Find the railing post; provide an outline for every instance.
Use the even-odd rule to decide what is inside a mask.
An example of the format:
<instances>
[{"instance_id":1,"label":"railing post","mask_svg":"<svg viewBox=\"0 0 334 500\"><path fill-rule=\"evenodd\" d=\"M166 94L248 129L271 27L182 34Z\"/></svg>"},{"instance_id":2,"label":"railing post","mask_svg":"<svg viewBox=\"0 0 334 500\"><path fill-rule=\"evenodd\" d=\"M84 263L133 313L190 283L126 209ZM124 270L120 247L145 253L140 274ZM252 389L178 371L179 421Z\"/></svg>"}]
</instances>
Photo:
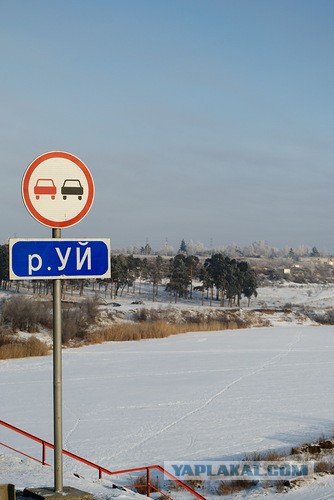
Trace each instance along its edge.
<instances>
[{"instance_id":1,"label":"railing post","mask_svg":"<svg viewBox=\"0 0 334 500\"><path fill-rule=\"evenodd\" d=\"M147 480L147 497L150 497L151 490L150 479L150 470L149 466L146 470Z\"/></svg>"},{"instance_id":2,"label":"railing post","mask_svg":"<svg viewBox=\"0 0 334 500\"><path fill-rule=\"evenodd\" d=\"M42 441L42 465L46 465L46 445L45 441Z\"/></svg>"},{"instance_id":3,"label":"railing post","mask_svg":"<svg viewBox=\"0 0 334 500\"><path fill-rule=\"evenodd\" d=\"M98 468L99 474L99 479L102 479L102 468L100 467Z\"/></svg>"}]
</instances>

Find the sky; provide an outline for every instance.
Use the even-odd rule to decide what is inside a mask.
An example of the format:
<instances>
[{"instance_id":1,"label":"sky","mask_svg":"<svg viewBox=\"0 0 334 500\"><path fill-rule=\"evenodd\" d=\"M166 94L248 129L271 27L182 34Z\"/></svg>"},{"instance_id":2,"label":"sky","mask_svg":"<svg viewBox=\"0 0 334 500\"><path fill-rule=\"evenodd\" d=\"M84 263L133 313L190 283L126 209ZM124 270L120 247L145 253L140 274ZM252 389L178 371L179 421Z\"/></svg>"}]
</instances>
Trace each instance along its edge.
<instances>
[{"instance_id":1,"label":"sky","mask_svg":"<svg viewBox=\"0 0 334 500\"><path fill-rule=\"evenodd\" d=\"M81 222L61 231L64 238L111 238L112 248L124 248L132 244L145 245L147 240L157 250L167 242L177 249L182 239L203 242L206 246L243 245L263 239L275 247L315 246L334 253L333 209L334 159L334 1L327 0L59 0L52 2L41 0L0 0L0 28L1 74L0 82L1 160L2 179L0 239L3 243L9 238L50 238L52 230L31 218L21 198L21 183L25 170L35 158L48 151L64 151L75 155L87 165L95 182L95 198L91 210Z\"/></svg>"}]
</instances>

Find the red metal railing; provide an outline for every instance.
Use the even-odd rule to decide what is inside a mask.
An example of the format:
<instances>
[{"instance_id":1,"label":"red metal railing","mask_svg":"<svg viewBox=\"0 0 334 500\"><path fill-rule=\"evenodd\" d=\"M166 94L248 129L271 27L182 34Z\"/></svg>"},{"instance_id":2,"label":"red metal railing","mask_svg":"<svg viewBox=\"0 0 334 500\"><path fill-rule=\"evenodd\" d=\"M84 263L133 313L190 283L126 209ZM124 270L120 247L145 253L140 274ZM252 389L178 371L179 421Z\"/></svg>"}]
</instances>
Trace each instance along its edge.
<instances>
[{"instance_id":1,"label":"red metal railing","mask_svg":"<svg viewBox=\"0 0 334 500\"><path fill-rule=\"evenodd\" d=\"M168 477L168 478L200 500L206 500L205 498L189 486L167 471L162 467L158 465L154 465L114 471L111 471L95 463L63 449L63 454L92 468L98 470L99 479L102 479L102 474L111 475L119 475L142 471L146 473L146 484L127 486L129 488L146 488L146 492L148 497L150 496L152 490L153 490L161 494L166 498L173 500L170 496L153 485L151 481L151 471L156 470ZM6 422L0 420L0 425L1 425L42 445L42 456L40 460L12 447L4 443L0 442L0 445L38 462L44 465L49 465L46 461L46 448L54 449L54 445L44 440Z\"/></svg>"}]
</instances>

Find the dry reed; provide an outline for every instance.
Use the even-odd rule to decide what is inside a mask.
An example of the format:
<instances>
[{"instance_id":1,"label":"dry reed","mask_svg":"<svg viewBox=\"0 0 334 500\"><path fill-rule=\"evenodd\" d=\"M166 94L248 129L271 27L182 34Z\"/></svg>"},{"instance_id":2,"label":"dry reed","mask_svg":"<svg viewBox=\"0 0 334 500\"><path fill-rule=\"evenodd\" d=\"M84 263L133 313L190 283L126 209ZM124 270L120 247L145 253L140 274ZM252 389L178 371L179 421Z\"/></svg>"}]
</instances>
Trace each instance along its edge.
<instances>
[{"instance_id":1,"label":"dry reed","mask_svg":"<svg viewBox=\"0 0 334 500\"><path fill-rule=\"evenodd\" d=\"M164 338L173 335L198 331L211 331L227 329L235 329L241 327L234 321L229 321L225 323L217 321L201 323L174 323L172 324L162 320L151 322L125 323L110 326L88 333L85 339L87 343L100 343L108 341L138 341L143 339Z\"/></svg>"},{"instance_id":2,"label":"dry reed","mask_svg":"<svg viewBox=\"0 0 334 500\"><path fill-rule=\"evenodd\" d=\"M12 340L8 343L4 344L0 346L0 360L9 359L29 357L36 356L44 356L48 354L49 350L48 346L45 343L34 337L29 338L31 339L25 340Z\"/></svg>"}]
</instances>

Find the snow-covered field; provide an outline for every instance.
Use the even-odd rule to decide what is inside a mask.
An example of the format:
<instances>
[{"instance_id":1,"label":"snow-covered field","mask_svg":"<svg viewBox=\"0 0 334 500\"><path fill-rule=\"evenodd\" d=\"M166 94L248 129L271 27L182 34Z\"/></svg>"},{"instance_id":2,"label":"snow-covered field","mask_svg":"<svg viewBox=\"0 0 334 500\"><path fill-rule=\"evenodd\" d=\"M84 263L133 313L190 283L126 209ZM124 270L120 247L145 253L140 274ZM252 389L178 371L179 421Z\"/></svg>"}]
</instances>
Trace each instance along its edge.
<instances>
[{"instance_id":1,"label":"snow-covered field","mask_svg":"<svg viewBox=\"0 0 334 500\"><path fill-rule=\"evenodd\" d=\"M256 299L252 299L251 306L261 305L259 306L280 307L290 303L293 306L307 306L322 309L330 307L334 307L334 285L330 283L328 284L300 284L287 282L278 286L262 287L258 289L258 295Z\"/></svg>"},{"instance_id":2,"label":"snow-covered field","mask_svg":"<svg viewBox=\"0 0 334 500\"><path fill-rule=\"evenodd\" d=\"M63 350L63 402L64 448L111 470L181 460L224 460L241 459L247 454L269 450L289 451L292 446L333 433L334 408L333 387L334 347L334 326L289 325L285 326L216 332L191 333L157 340L104 344ZM52 357L0 361L0 418L52 442ZM13 482L19 488L30 486L52 486L53 478L51 470L0 448L0 482ZM125 492L111 489L110 479L96 480L97 473L67 458L64 463L65 484L93 492L100 498L126 497ZM296 303L317 302L319 309L333 304L333 288L314 286L310 292L303 288L287 288L280 294L273 289L267 290L267 296L259 294L257 301L270 306L291 302ZM329 475L285 494L288 499L334 499L334 482ZM0 427L0 440L40 457L40 450L38 446ZM271 491L258 489L246 496L277 498ZM73 476L74 471L85 477L86 481Z\"/></svg>"}]
</instances>

